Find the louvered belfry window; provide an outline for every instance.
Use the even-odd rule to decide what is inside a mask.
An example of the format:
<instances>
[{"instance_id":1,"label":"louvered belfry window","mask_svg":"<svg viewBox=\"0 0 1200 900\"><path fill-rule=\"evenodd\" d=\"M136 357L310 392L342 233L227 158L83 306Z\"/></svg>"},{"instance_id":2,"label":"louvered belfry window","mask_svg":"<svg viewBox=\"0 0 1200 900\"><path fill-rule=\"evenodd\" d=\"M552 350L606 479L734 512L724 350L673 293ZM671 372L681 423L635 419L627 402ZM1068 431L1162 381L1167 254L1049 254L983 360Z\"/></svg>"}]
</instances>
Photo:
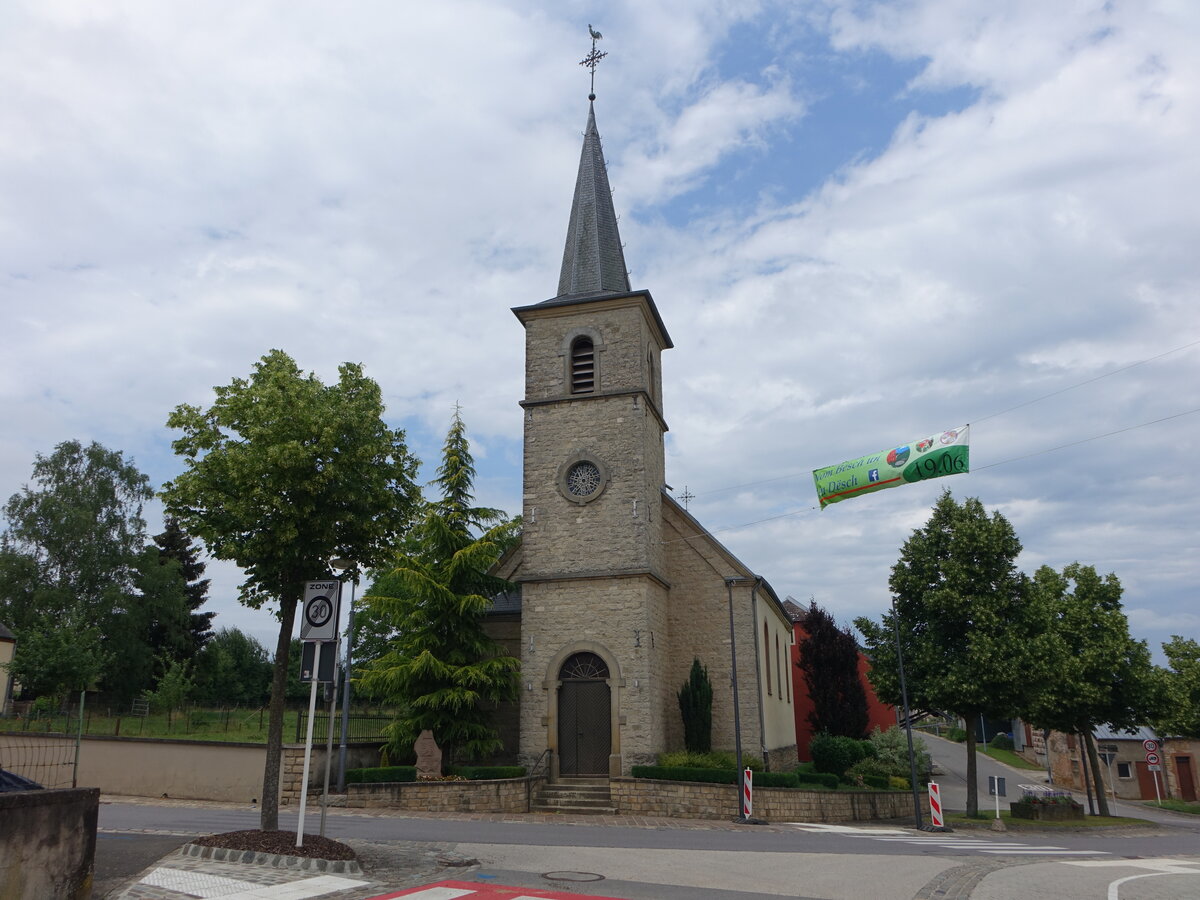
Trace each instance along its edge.
<instances>
[{"instance_id":1,"label":"louvered belfry window","mask_svg":"<svg viewBox=\"0 0 1200 900\"><path fill-rule=\"evenodd\" d=\"M595 355L593 341L587 337L580 337L572 344L571 355L571 394L577 394L590 393L594 391L595 383Z\"/></svg>"}]
</instances>

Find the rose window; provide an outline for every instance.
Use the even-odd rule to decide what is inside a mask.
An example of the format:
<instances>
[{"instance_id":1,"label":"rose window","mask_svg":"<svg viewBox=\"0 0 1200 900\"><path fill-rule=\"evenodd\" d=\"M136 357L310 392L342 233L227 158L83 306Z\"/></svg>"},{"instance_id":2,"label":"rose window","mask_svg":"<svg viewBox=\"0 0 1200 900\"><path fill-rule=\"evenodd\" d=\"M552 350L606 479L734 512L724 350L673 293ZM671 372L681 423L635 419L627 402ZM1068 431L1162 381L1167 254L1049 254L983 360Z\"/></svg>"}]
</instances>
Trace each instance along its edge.
<instances>
[{"instance_id":1,"label":"rose window","mask_svg":"<svg viewBox=\"0 0 1200 900\"><path fill-rule=\"evenodd\" d=\"M566 486L568 491L572 496L581 497L587 497L596 492L601 487L602 479L600 471L595 464L587 461L582 461L573 465L568 471L566 477Z\"/></svg>"}]
</instances>

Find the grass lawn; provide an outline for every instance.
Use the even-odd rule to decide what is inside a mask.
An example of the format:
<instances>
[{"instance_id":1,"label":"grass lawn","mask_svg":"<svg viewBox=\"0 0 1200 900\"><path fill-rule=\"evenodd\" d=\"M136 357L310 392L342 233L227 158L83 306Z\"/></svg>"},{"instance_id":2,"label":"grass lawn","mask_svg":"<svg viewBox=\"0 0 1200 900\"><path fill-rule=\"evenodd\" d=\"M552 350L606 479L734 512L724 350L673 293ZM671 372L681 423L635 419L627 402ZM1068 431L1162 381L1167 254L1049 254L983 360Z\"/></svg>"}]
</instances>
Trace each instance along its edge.
<instances>
[{"instance_id":1,"label":"grass lawn","mask_svg":"<svg viewBox=\"0 0 1200 900\"><path fill-rule=\"evenodd\" d=\"M993 759L1015 768L1036 771L1044 771L1041 767L1026 760L1013 751L988 747L985 751L980 743L976 748Z\"/></svg>"},{"instance_id":2,"label":"grass lawn","mask_svg":"<svg viewBox=\"0 0 1200 900\"><path fill-rule=\"evenodd\" d=\"M1196 815L1200 815L1200 803L1186 801L1174 799L1165 799L1159 802L1150 802L1145 805L1183 813Z\"/></svg>"},{"instance_id":3,"label":"grass lawn","mask_svg":"<svg viewBox=\"0 0 1200 900\"><path fill-rule=\"evenodd\" d=\"M1082 820L1064 821L1059 822L1039 821L1012 817L1009 811L1001 809L1000 818L1010 830L1043 830L1085 828L1096 828L1122 826L1147 826L1154 824L1142 819L1126 817L1109 817L1085 815ZM976 817L969 817L964 813L948 813L945 818L948 825L955 827L987 827L996 817L993 809Z\"/></svg>"}]
</instances>

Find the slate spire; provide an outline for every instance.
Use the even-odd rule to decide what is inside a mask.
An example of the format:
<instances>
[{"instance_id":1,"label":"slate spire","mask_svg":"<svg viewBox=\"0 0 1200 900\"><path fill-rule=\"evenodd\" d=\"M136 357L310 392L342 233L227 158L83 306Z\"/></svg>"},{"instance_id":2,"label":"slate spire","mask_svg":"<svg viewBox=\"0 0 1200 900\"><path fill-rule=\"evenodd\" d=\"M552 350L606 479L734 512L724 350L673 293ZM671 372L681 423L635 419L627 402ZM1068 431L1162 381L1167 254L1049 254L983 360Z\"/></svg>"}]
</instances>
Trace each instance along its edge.
<instances>
[{"instance_id":1,"label":"slate spire","mask_svg":"<svg viewBox=\"0 0 1200 900\"><path fill-rule=\"evenodd\" d=\"M569 222L557 297L603 293L629 293L630 287L600 139L595 120L594 105L589 97L589 112Z\"/></svg>"}]
</instances>

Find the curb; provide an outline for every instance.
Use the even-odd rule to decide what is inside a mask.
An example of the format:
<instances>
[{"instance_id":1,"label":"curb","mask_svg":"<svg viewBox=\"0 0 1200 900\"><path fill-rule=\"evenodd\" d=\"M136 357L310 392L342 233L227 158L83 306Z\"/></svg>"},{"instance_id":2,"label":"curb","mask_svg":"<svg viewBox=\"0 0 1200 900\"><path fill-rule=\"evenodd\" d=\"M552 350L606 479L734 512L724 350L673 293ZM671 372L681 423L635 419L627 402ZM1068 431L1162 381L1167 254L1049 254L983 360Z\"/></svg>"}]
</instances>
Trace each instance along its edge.
<instances>
[{"instance_id":1,"label":"curb","mask_svg":"<svg viewBox=\"0 0 1200 900\"><path fill-rule=\"evenodd\" d=\"M299 872L316 872L332 874L362 875L363 871L357 860L328 860L316 858L300 857L252 851L246 851L200 845L188 842L178 851L180 855L200 859L206 859L218 862L246 863Z\"/></svg>"}]
</instances>

